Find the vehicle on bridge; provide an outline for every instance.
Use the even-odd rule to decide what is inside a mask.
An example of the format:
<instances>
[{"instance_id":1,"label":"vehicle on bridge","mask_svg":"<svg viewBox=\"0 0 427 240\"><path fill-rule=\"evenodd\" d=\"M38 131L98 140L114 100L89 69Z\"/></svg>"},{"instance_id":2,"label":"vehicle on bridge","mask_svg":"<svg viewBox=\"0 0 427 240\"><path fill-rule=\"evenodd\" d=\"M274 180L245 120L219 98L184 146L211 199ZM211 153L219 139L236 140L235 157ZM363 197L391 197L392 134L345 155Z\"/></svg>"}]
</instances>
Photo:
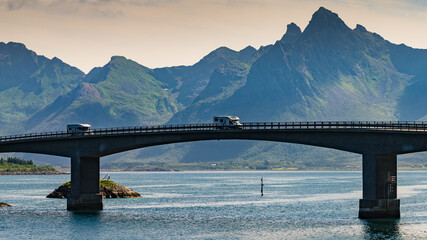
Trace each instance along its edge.
<instances>
[{"instance_id":1,"label":"vehicle on bridge","mask_svg":"<svg viewBox=\"0 0 427 240\"><path fill-rule=\"evenodd\" d=\"M83 135L88 134L86 135L91 135L93 134L91 129L91 125L87 124L68 124L67 127L67 133L74 134L79 134Z\"/></svg>"},{"instance_id":2,"label":"vehicle on bridge","mask_svg":"<svg viewBox=\"0 0 427 240\"><path fill-rule=\"evenodd\" d=\"M216 125L218 129L242 129L243 127L243 125L239 122L239 118L234 116L215 116L214 115L213 120L214 125Z\"/></svg>"}]
</instances>

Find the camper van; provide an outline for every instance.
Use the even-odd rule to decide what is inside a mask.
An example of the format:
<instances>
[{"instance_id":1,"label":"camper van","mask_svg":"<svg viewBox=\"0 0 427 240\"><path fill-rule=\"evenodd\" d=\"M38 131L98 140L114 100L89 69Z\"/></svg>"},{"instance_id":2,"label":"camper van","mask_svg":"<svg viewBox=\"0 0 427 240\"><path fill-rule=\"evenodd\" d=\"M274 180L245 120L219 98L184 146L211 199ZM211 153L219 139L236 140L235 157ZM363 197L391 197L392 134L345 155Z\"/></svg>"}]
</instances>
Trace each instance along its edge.
<instances>
[{"instance_id":1,"label":"camper van","mask_svg":"<svg viewBox=\"0 0 427 240\"><path fill-rule=\"evenodd\" d=\"M239 122L239 118L234 116L215 116L214 115L213 120L214 125L216 125L218 129L242 129L243 125Z\"/></svg>"},{"instance_id":2,"label":"camper van","mask_svg":"<svg viewBox=\"0 0 427 240\"><path fill-rule=\"evenodd\" d=\"M91 128L91 125L87 124L68 124L67 127L67 133L74 134L86 134L91 135L93 134L90 128Z\"/></svg>"}]
</instances>

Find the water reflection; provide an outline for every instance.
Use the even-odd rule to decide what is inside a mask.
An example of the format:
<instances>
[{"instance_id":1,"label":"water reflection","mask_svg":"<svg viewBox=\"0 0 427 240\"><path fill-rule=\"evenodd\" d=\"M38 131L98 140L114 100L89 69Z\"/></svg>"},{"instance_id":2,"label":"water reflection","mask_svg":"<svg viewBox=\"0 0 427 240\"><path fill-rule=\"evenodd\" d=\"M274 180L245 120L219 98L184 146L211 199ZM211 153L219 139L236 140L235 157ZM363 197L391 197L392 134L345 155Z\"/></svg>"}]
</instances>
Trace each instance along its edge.
<instances>
[{"instance_id":1,"label":"water reflection","mask_svg":"<svg viewBox=\"0 0 427 240\"><path fill-rule=\"evenodd\" d=\"M364 235L364 239L370 239L368 240L379 239L402 239L402 237L399 230L399 219L378 219L374 220L361 220L363 225Z\"/></svg>"},{"instance_id":2,"label":"water reflection","mask_svg":"<svg viewBox=\"0 0 427 240\"><path fill-rule=\"evenodd\" d=\"M100 211L73 211L68 213L70 217L69 220L69 231L71 234L71 239L81 239L81 232L90 232L91 236L86 237L96 239L95 236L99 236L100 232L101 220L101 215Z\"/></svg>"}]
</instances>

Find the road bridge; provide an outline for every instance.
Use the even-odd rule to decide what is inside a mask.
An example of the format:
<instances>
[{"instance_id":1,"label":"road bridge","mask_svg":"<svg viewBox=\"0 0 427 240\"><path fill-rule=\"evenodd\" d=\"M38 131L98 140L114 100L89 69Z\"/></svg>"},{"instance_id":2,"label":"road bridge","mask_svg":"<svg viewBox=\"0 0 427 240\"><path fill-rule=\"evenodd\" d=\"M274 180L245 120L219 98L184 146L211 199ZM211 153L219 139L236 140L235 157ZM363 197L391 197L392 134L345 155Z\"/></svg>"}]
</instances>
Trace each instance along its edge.
<instances>
[{"instance_id":1,"label":"road bridge","mask_svg":"<svg viewBox=\"0 0 427 240\"><path fill-rule=\"evenodd\" d=\"M400 218L400 201L397 197L397 155L416 152L427 151L427 122L256 122L252 123L243 123L241 129L225 129L212 124L201 124L144 126L94 129L90 133L80 134L72 134L65 132L55 132L28 134L0 137L0 152L17 152L46 154L71 158L71 193L67 199L67 210L103 210L102 198L99 192L99 185L100 157L135 149L158 145L186 142L209 140L258 140L293 143L330 148L361 154L363 163L363 197L359 202L359 218Z\"/></svg>"}]
</instances>

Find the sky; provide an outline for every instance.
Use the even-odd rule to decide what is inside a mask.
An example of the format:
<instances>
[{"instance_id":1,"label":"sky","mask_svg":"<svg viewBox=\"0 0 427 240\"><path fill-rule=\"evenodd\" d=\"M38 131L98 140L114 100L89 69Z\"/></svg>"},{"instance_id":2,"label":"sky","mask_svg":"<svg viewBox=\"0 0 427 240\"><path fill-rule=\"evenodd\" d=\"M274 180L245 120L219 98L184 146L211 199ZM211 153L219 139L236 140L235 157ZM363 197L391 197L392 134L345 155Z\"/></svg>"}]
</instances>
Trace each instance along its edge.
<instances>
[{"instance_id":1,"label":"sky","mask_svg":"<svg viewBox=\"0 0 427 240\"><path fill-rule=\"evenodd\" d=\"M57 57L69 64L78 68L87 73L93 68L105 65L113 55L123 56L151 68L194 64L214 49L223 46L238 50L250 45L256 48L274 43L285 33L287 24L294 22L303 30L307 25L313 13L322 6L338 14L351 29L358 24L365 26L368 31L375 32L392 42L398 44L403 43L411 47L427 49L427 1L423 0L250 0L0 0L0 42L22 42L30 49L49 58Z\"/></svg>"}]
</instances>

